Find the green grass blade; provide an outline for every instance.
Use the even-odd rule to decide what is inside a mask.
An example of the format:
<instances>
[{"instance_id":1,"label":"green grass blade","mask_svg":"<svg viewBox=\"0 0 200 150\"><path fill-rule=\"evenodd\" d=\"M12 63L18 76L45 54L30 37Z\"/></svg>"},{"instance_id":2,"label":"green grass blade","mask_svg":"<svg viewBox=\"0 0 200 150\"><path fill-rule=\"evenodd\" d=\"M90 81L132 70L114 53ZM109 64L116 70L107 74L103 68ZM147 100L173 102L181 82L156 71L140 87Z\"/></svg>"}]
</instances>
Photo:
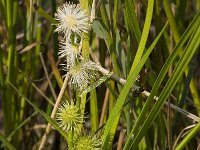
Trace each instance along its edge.
<instances>
[{"instance_id":1,"label":"green grass blade","mask_svg":"<svg viewBox=\"0 0 200 150\"><path fill-rule=\"evenodd\" d=\"M28 117L15 128L10 134L7 138L9 140L11 140L13 135L19 130L23 127L21 126L23 126L28 122L32 119L31 118L38 114L38 112L35 112Z\"/></svg>"},{"instance_id":2,"label":"green grass blade","mask_svg":"<svg viewBox=\"0 0 200 150\"><path fill-rule=\"evenodd\" d=\"M112 149L112 142L113 142L116 131L116 130L120 116L120 113L116 115L114 119L113 117L112 123L110 127L110 130L106 138L106 141L102 141L104 142L103 147L103 149L108 150ZM115 108L114 106L113 110ZM112 114L112 111L111 112ZM107 123L106 124L107 126Z\"/></svg>"},{"instance_id":3,"label":"green grass blade","mask_svg":"<svg viewBox=\"0 0 200 150\"><path fill-rule=\"evenodd\" d=\"M105 1L103 1L100 8L101 12L102 20L102 26L103 26L105 30L104 30L106 34L106 39L104 39L106 44L111 56L113 66L113 70L115 74L120 75L120 71L119 66L117 60L116 48L115 41L116 43L115 38L115 34L113 31L111 34L110 27L109 18L107 14L106 9L104 2Z\"/></svg>"},{"instance_id":4,"label":"green grass blade","mask_svg":"<svg viewBox=\"0 0 200 150\"><path fill-rule=\"evenodd\" d=\"M21 93L18 91L18 90L11 82L7 81L10 86L17 92L19 96L23 97L30 105L44 117L61 135L64 135L62 136L66 138L64 139L67 139L67 135L66 134L59 126L55 120L54 120L41 110L33 103Z\"/></svg>"},{"instance_id":5,"label":"green grass blade","mask_svg":"<svg viewBox=\"0 0 200 150\"><path fill-rule=\"evenodd\" d=\"M160 38L166 27L166 24L159 34L151 45L147 50L146 52L138 64L136 68L129 76L125 85L122 90L120 95L119 96L115 105L111 112L111 113L105 126L104 132L103 135L103 146L104 146L109 143L107 142L111 139L108 139L108 135L111 129L111 126L113 129L113 120L114 120L118 118L119 120L119 116L123 108L124 103L129 92L129 91L137 77L137 76L148 58L153 49Z\"/></svg>"},{"instance_id":6,"label":"green grass blade","mask_svg":"<svg viewBox=\"0 0 200 150\"><path fill-rule=\"evenodd\" d=\"M53 34L53 38L54 48L54 57L57 61L58 57L58 53L59 45L58 37L58 33L57 32ZM52 14L53 16L56 11L56 5L57 7L56 2L55 0L51 0L52 12ZM56 27L57 26L53 26L55 30Z\"/></svg>"},{"instance_id":7,"label":"green grass blade","mask_svg":"<svg viewBox=\"0 0 200 150\"><path fill-rule=\"evenodd\" d=\"M198 92L198 90L196 88L195 82L193 78L190 83L190 89L194 102L194 104L196 108L198 115L199 117L200 115L200 98Z\"/></svg>"},{"instance_id":8,"label":"green grass blade","mask_svg":"<svg viewBox=\"0 0 200 150\"><path fill-rule=\"evenodd\" d=\"M164 0L163 3L163 4L166 14L167 15L170 27L170 29L171 29L173 34L172 34L176 43L178 43L178 42L180 38L180 36L178 32L177 27L173 14L173 11L172 13L170 2L168 0Z\"/></svg>"},{"instance_id":9,"label":"green grass blade","mask_svg":"<svg viewBox=\"0 0 200 150\"><path fill-rule=\"evenodd\" d=\"M133 3L132 0L125 0L125 5L124 3L125 7L125 11L127 16L127 20L128 20L130 26L129 28L130 30L134 30L135 35L138 43L139 43L141 36L141 31L139 26L139 22L137 21L137 17L135 12L135 8Z\"/></svg>"},{"instance_id":10,"label":"green grass blade","mask_svg":"<svg viewBox=\"0 0 200 150\"><path fill-rule=\"evenodd\" d=\"M5 82L4 78L5 79L3 71L3 57L2 50L0 47L0 88L3 88L4 86L4 80ZM0 43L1 45L1 40Z\"/></svg>"},{"instance_id":11,"label":"green grass blade","mask_svg":"<svg viewBox=\"0 0 200 150\"><path fill-rule=\"evenodd\" d=\"M5 145L8 149L12 150L16 150L12 144L0 133L0 139Z\"/></svg>"},{"instance_id":12,"label":"green grass blade","mask_svg":"<svg viewBox=\"0 0 200 150\"><path fill-rule=\"evenodd\" d=\"M99 20L94 20L92 26L93 29L96 34L96 36L102 39L108 38L107 37L108 33L109 34L107 30L105 28L101 23Z\"/></svg>"},{"instance_id":13,"label":"green grass blade","mask_svg":"<svg viewBox=\"0 0 200 150\"><path fill-rule=\"evenodd\" d=\"M98 107L98 101L96 89L93 89L90 93L90 113L91 125L91 129L92 133L94 133L98 130L99 126L99 122Z\"/></svg>"},{"instance_id":14,"label":"green grass blade","mask_svg":"<svg viewBox=\"0 0 200 150\"><path fill-rule=\"evenodd\" d=\"M103 76L99 79L96 81L92 83L82 91L79 93L79 96L82 96L84 94L90 93L89 92L97 87L107 80L107 79L111 77L113 73L111 72L109 72L109 73Z\"/></svg>"},{"instance_id":15,"label":"green grass blade","mask_svg":"<svg viewBox=\"0 0 200 150\"><path fill-rule=\"evenodd\" d=\"M134 147L138 145L138 144L144 136L145 132L146 133L153 121L156 117L161 109L164 103L173 89L180 78L182 74L186 68L193 55L196 51L196 50L199 45L200 28L198 28L196 32L195 30L194 36L192 36L191 40L187 46L175 69L174 70L174 71L160 95L158 100L155 104L150 113L143 124L139 130L138 135L137 133L132 143L131 147Z\"/></svg>"},{"instance_id":16,"label":"green grass blade","mask_svg":"<svg viewBox=\"0 0 200 150\"><path fill-rule=\"evenodd\" d=\"M17 62L16 48L15 43L16 45L16 33L18 9L18 1L15 1L9 0L7 1L6 2L7 23L8 39L8 43L7 48L8 54L7 65L7 69L8 69L6 78L14 83L16 82L15 78L16 78L17 65L16 61ZM15 103L14 94L10 91L11 89L6 85L7 86L4 94L5 94L5 98L3 100L4 107L3 108L4 116L5 114L4 120L5 127L4 129L6 137L14 128L14 127L17 123L19 113L18 112L16 109L16 106L13 104ZM17 145L18 141L16 138L13 142L14 142L14 145Z\"/></svg>"},{"instance_id":17,"label":"green grass blade","mask_svg":"<svg viewBox=\"0 0 200 150\"><path fill-rule=\"evenodd\" d=\"M34 8L39 14L39 15L43 17L51 23L53 24L57 24L57 22L54 18L44 11L41 7L37 6L37 4L34 4Z\"/></svg>"},{"instance_id":18,"label":"green grass blade","mask_svg":"<svg viewBox=\"0 0 200 150\"><path fill-rule=\"evenodd\" d=\"M169 21L170 28L172 32L172 35L174 39L176 44L177 44L180 39L180 33L178 31L180 23L181 25L180 20L175 20L175 18L173 14L173 10L172 9L169 1L168 0L164 0L163 3L164 8L168 19ZM191 80L190 89L191 93L195 103L195 106L198 112L199 115L200 113L199 105L200 107L199 96L197 90L194 84L194 80L193 79ZM180 7L179 10L180 8L182 13L181 16L179 12L176 13L179 13L179 17L183 19L182 17L184 16L183 13L184 13L184 9L186 4L186 1L182 1L184 2L178 2L179 4L175 7ZM185 74L187 74L186 71ZM181 5L183 6L180 6ZM177 17L177 14L176 15Z\"/></svg>"},{"instance_id":19,"label":"green grass blade","mask_svg":"<svg viewBox=\"0 0 200 150\"><path fill-rule=\"evenodd\" d=\"M131 72L133 72L133 71L139 62L143 54L145 47L147 39L150 29L151 22L152 18L154 3L154 0L150 0L152 1L148 1L148 6L147 10L146 17L143 30L142 33L139 45L137 50L136 55L133 62L131 69L130 73Z\"/></svg>"},{"instance_id":20,"label":"green grass blade","mask_svg":"<svg viewBox=\"0 0 200 150\"><path fill-rule=\"evenodd\" d=\"M192 33L195 27L196 26L197 26L200 21L200 13L196 15L196 16L191 23L187 29L184 33L179 42L176 46L171 55L168 59L165 64L161 70L157 79L156 82L155 82L150 95L147 100L144 107L143 108L131 132L131 136L134 132L136 135L139 129L139 128L145 119L145 117L144 117L150 106L152 105L153 101L153 97L156 95L161 83L163 80L165 76L168 71L168 70L172 63L176 58L181 50L182 47L188 38ZM126 147L130 147L130 145L132 141L132 137L130 136L129 136L125 145L125 148L123 149L126 149Z\"/></svg>"},{"instance_id":21,"label":"green grass blade","mask_svg":"<svg viewBox=\"0 0 200 150\"><path fill-rule=\"evenodd\" d=\"M196 123L196 126L192 129L191 130L187 135L179 144L175 149L176 150L182 150L191 139L200 131L200 121L197 125Z\"/></svg>"}]
</instances>

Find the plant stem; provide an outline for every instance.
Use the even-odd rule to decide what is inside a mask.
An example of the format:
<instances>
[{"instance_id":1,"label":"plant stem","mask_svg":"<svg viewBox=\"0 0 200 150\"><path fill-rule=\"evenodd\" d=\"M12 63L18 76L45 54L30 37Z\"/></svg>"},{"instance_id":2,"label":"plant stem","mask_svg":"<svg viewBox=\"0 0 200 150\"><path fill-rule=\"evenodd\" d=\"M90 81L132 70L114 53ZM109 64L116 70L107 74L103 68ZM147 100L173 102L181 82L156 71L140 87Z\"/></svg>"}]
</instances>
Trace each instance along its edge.
<instances>
[{"instance_id":1,"label":"plant stem","mask_svg":"<svg viewBox=\"0 0 200 150\"><path fill-rule=\"evenodd\" d=\"M93 89L90 93L90 117L92 126L91 127L91 131L94 133L98 130L99 126L98 127L99 123L98 110L98 105L97 96L96 89Z\"/></svg>"},{"instance_id":2,"label":"plant stem","mask_svg":"<svg viewBox=\"0 0 200 150\"><path fill-rule=\"evenodd\" d=\"M65 78L64 82L59 94L55 104L53 110L51 114L51 118L54 119L59 105L62 99L62 97L66 88L67 84L69 80L70 76L67 74ZM39 150L42 150L44 147L45 143L47 139L47 137L51 129L51 125L49 122L48 124L44 134L42 138L42 140L39 147Z\"/></svg>"},{"instance_id":3,"label":"plant stem","mask_svg":"<svg viewBox=\"0 0 200 150\"><path fill-rule=\"evenodd\" d=\"M197 125L196 123L196 126L192 129L191 130L189 133L180 143L175 149L176 150L182 150L189 141L200 131L200 121Z\"/></svg>"}]
</instances>

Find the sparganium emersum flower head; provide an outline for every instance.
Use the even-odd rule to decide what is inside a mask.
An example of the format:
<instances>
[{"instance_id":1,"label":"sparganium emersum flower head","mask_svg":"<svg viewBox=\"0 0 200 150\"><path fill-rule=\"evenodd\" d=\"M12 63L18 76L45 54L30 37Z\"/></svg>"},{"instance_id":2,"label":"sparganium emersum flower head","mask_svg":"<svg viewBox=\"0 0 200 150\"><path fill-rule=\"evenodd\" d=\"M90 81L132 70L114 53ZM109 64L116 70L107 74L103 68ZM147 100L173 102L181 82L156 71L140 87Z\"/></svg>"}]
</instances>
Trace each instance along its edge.
<instances>
[{"instance_id":1,"label":"sparganium emersum flower head","mask_svg":"<svg viewBox=\"0 0 200 150\"><path fill-rule=\"evenodd\" d=\"M66 42L61 42L60 44L60 48L58 54L60 58L63 58L63 56L66 60L67 65L69 66L73 66L75 64L76 58L77 60L80 56L81 58L79 47L77 45L73 45L68 41L66 39Z\"/></svg>"},{"instance_id":2,"label":"sparganium emersum flower head","mask_svg":"<svg viewBox=\"0 0 200 150\"><path fill-rule=\"evenodd\" d=\"M59 106L58 111L56 116L57 122L58 120L59 125L63 130L68 132L69 131L76 131L76 129L77 129L79 125L83 123L83 120L80 109L79 108L75 106L73 101L72 100L70 105L68 101L67 100L65 104L64 102Z\"/></svg>"},{"instance_id":3,"label":"sparganium emersum flower head","mask_svg":"<svg viewBox=\"0 0 200 150\"><path fill-rule=\"evenodd\" d=\"M96 137L96 135L92 134L88 134L90 135L85 135L79 136L76 140L74 144L75 145L73 149L76 150L101 150L102 142L101 140Z\"/></svg>"},{"instance_id":4,"label":"sparganium emersum flower head","mask_svg":"<svg viewBox=\"0 0 200 150\"><path fill-rule=\"evenodd\" d=\"M92 82L96 79L96 66L94 62L90 61L86 62L82 61L83 62L78 63L71 67L70 66L69 73L71 76L70 85L72 85L74 89L79 90L77 91L82 91L84 89Z\"/></svg>"},{"instance_id":5,"label":"sparganium emersum flower head","mask_svg":"<svg viewBox=\"0 0 200 150\"><path fill-rule=\"evenodd\" d=\"M54 30L58 32L62 32L64 33L66 37L71 37L69 36L73 33L80 35L81 35L82 32L88 32L88 31L90 27L89 19L89 15L81 8L80 4L74 5L76 4L65 3L57 9L57 13L55 13L55 19L58 21L57 28Z\"/></svg>"}]
</instances>

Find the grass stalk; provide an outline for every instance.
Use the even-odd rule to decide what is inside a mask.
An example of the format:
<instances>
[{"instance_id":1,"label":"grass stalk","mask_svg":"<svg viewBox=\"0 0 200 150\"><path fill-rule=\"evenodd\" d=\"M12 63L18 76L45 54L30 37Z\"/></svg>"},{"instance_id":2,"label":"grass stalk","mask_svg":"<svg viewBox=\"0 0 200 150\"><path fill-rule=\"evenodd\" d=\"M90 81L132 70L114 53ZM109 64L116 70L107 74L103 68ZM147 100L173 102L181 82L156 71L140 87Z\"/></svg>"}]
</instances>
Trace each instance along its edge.
<instances>
[{"instance_id":1,"label":"grass stalk","mask_svg":"<svg viewBox=\"0 0 200 150\"><path fill-rule=\"evenodd\" d=\"M167 15L170 26L170 28L173 34L173 37L176 43L178 43L178 42L180 38L180 36L178 32L175 20L173 14L170 4L168 0L164 0L163 3L163 5L165 9L166 15Z\"/></svg>"},{"instance_id":2,"label":"grass stalk","mask_svg":"<svg viewBox=\"0 0 200 150\"><path fill-rule=\"evenodd\" d=\"M53 97L55 101L57 100L57 96L54 89L51 81L50 80L48 73L47 68L45 64L44 59L41 53L40 52L40 57L43 68L45 73L46 77L47 80L52 93Z\"/></svg>"},{"instance_id":3,"label":"grass stalk","mask_svg":"<svg viewBox=\"0 0 200 150\"><path fill-rule=\"evenodd\" d=\"M15 83L16 67L17 67L16 60L15 41L16 43L16 29L18 6L18 1L16 1L8 0L6 4L7 16L7 20L8 38L8 67L7 80L15 84L16 82ZM3 108L5 116L4 120L5 130L5 135L8 135L14 128L17 123L18 113L16 110L15 103L14 95L12 92L12 91L8 85L7 84L5 96L3 103L3 104L5 107ZM17 139L15 139L15 144L13 145L17 145Z\"/></svg>"},{"instance_id":4,"label":"grass stalk","mask_svg":"<svg viewBox=\"0 0 200 150\"><path fill-rule=\"evenodd\" d=\"M25 0L23 4L18 0L0 0L0 110L0 114L2 134L0 134L1 148L8 149L38 149L88 149L76 147L83 146L91 142L85 142L78 146L78 140L83 136L97 136L91 139L98 141L93 144L97 148L97 143L101 145L101 149L107 150L112 149L122 150L133 149L173 149L178 150L199 148L197 134L200 130L200 109L198 80L199 76L198 72L199 66L198 61L199 54L197 50L200 43L200 15L199 10L200 6L198 1L177 0L173 2L166 0L141 1L131 0L74 0L70 2L56 1L52 0L44 2L39 0ZM88 86L79 91L73 84L77 83L78 87L84 84L79 83L79 70L81 79L86 75L90 78L90 73L77 69L74 75L72 64L68 65L68 53L64 49L65 45L59 49L61 39L69 41L73 46L71 50L76 50L75 63L91 60L95 63L95 68L98 73L94 76L97 79L93 81L93 73L91 78L92 82L86 81ZM79 126L62 126L60 120L55 119L61 100L67 100L69 105L73 102L80 110L74 110L81 114L73 115L75 122ZM61 30L54 34L55 27L56 29L62 21L68 21L62 27L70 30L66 36ZM65 71L61 69L60 63L64 65L67 61L67 76L63 82L62 76ZM54 14L58 11L64 11L59 14L60 20L54 19ZM91 25L91 29L86 28L87 20ZM88 14L89 18L85 18L82 9ZM58 53L62 54L63 58L58 57ZM51 134L51 127L56 130ZM67 43L66 50L71 47ZM65 131L65 127L72 129ZM82 31L80 35L76 30Z\"/></svg>"},{"instance_id":5,"label":"grass stalk","mask_svg":"<svg viewBox=\"0 0 200 150\"><path fill-rule=\"evenodd\" d=\"M63 82L62 78L56 65L52 54L53 53L49 52L48 52L47 56L48 54L48 59L51 66L52 71L55 77L60 89L62 88ZM69 96L67 92L64 93L64 98L68 100L69 100Z\"/></svg>"},{"instance_id":6,"label":"grass stalk","mask_svg":"<svg viewBox=\"0 0 200 150\"><path fill-rule=\"evenodd\" d=\"M118 75L120 75L120 71L118 63L116 58L117 54L116 56L115 46L115 42L112 36L116 36L111 34L113 33L110 34L110 26L108 14L107 14L104 2L103 1L100 7L102 20L104 25L105 25L105 28L107 32L107 36L106 34L107 39L105 41L106 44L111 56L113 68L114 72Z\"/></svg>"},{"instance_id":7,"label":"grass stalk","mask_svg":"<svg viewBox=\"0 0 200 150\"><path fill-rule=\"evenodd\" d=\"M104 145L103 143L104 147L110 141L107 138L113 124L113 120L114 120L115 124L117 119L119 119L119 114L120 114L124 104L126 98L129 92L129 91L133 84L136 79L137 76L139 72L142 68L142 67L148 58L148 57L153 49L153 48L162 34L166 26L165 26L156 39L149 48L144 55L140 62L141 63L138 63L137 69L134 70L128 78L126 83L121 92L121 93L118 98L117 102L114 107L112 111L110 116L109 117L105 127L103 139ZM113 119L115 118L116 120Z\"/></svg>"},{"instance_id":8,"label":"grass stalk","mask_svg":"<svg viewBox=\"0 0 200 150\"><path fill-rule=\"evenodd\" d=\"M51 118L54 119L59 105L62 99L62 97L66 88L67 84L69 80L69 75L66 75L62 88L63 89L61 89L55 104L53 110L51 114ZM42 140L39 147L39 150L42 150L43 149L47 139L47 137L51 129L51 125L49 122L48 124L44 134L42 138Z\"/></svg>"},{"instance_id":9,"label":"grass stalk","mask_svg":"<svg viewBox=\"0 0 200 150\"><path fill-rule=\"evenodd\" d=\"M0 87L3 88L5 84L5 82L4 84L5 78L3 70L3 55L1 47L0 49ZM1 40L0 43L1 45Z\"/></svg>"},{"instance_id":10,"label":"grass stalk","mask_svg":"<svg viewBox=\"0 0 200 150\"><path fill-rule=\"evenodd\" d=\"M98 105L97 96L96 89L95 89L91 91L90 94L90 117L92 125L91 127L91 131L94 133L98 130L99 126L99 122L98 109Z\"/></svg>"},{"instance_id":11,"label":"grass stalk","mask_svg":"<svg viewBox=\"0 0 200 150\"><path fill-rule=\"evenodd\" d=\"M3 136L1 132L0 135L0 140L5 144L8 149L12 150L16 150L14 146L6 139L7 138Z\"/></svg>"},{"instance_id":12,"label":"grass stalk","mask_svg":"<svg viewBox=\"0 0 200 150\"><path fill-rule=\"evenodd\" d=\"M132 30L133 28L135 35L135 36L137 40L138 44L139 43L141 36L141 32L137 18L135 11L135 7L133 2L131 1L133 0L125 0L125 4L124 2L125 6L126 14L128 17L126 18L130 19L129 22L130 20L129 25L130 25L129 29Z\"/></svg>"},{"instance_id":13,"label":"grass stalk","mask_svg":"<svg viewBox=\"0 0 200 150\"><path fill-rule=\"evenodd\" d=\"M200 123L197 123L199 124L195 124L197 125L192 129L191 130L187 135L178 145L175 149L176 150L182 150L191 139L200 131Z\"/></svg>"},{"instance_id":14,"label":"grass stalk","mask_svg":"<svg viewBox=\"0 0 200 150\"><path fill-rule=\"evenodd\" d=\"M56 61L58 58L58 54L59 44L58 37L58 33L54 33L53 36L54 51L54 57ZM56 2L55 0L51 0L52 14L53 16L56 11L56 5L57 7ZM55 30L55 25L54 28Z\"/></svg>"},{"instance_id":15,"label":"grass stalk","mask_svg":"<svg viewBox=\"0 0 200 150\"><path fill-rule=\"evenodd\" d=\"M179 63L175 69L171 77L171 80L169 80L161 93L159 99L156 103L152 109L152 110L146 119L141 128L140 128L138 133L134 139L132 144L131 147L133 146L133 147L137 145L140 141L142 138L144 134L148 129L152 123L152 122L158 114L158 113L161 109L166 99L169 95L170 91L171 92L184 70L185 68L186 70L187 65L195 52L199 44L197 41L198 38L200 34L200 28L192 37L190 42L189 43L186 48L186 50L179 62Z\"/></svg>"},{"instance_id":16,"label":"grass stalk","mask_svg":"<svg viewBox=\"0 0 200 150\"><path fill-rule=\"evenodd\" d=\"M103 102L103 105L101 113L99 127L102 127L105 121L106 117L107 109L108 105L109 95L110 93L108 88L107 87L105 94Z\"/></svg>"},{"instance_id":17,"label":"grass stalk","mask_svg":"<svg viewBox=\"0 0 200 150\"><path fill-rule=\"evenodd\" d=\"M130 72L134 72L133 71L139 62L143 54L145 47L147 39L150 29L150 28L152 17L154 5L154 0L150 0L152 1L148 1L148 4L146 17L142 33L138 48L136 54L136 55L133 62Z\"/></svg>"},{"instance_id":18,"label":"grass stalk","mask_svg":"<svg viewBox=\"0 0 200 150\"><path fill-rule=\"evenodd\" d=\"M180 39L180 34L179 34L175 20L175 16L174 18L171 7L169 1L165 0L163 2L163 3L165 10L167 16L169 21L170 26L170 30L171 29L173 34L172 34L176 44L177 44ZM196 88L193 83L193 78L191 81L190 89L193 96L195 102L196 108L199 114L199 96ZM187 74L187 72L184 73Z\"/></svg>"},{"instance_id":19,"label":"grass stalk","mask_svg":"<svg viewBox=\"0 0 200 150\"><path fill-rule=\"evenodd\" d=\"M181 39L177 45L174 49L173 52L166 62L161 71L159 76L154 84L153 89L152 88L151 93L146 102L137 120L137 121L132 130L132 133L137 134L139 128L145 119L144 117L153 101L154 96L156 95L157 91L158 90L162 80L164 79L164 77L168 71L168 70L172 63L175 59L176 57L179 53L181 48L189 37L197 24L198 24L198 19L199 21L200 17L198 14L193 20L188 28L183 35ZM129 143L131 140L131 138L130 135L127 144L125 146L125 147L131 143Z\"/></svg>"}]
</instances>

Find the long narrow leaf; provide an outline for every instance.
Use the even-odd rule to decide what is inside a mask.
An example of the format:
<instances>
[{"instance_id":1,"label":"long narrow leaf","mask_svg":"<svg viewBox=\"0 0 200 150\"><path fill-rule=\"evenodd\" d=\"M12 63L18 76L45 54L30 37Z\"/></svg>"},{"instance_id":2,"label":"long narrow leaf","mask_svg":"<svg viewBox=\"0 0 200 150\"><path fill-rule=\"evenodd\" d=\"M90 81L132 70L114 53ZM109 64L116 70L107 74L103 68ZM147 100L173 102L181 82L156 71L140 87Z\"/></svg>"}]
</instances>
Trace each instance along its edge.
<instances>
[{"instance_id":1,"label":"long narrow leaf","mask_svg":"<svg viewBox=\"0 0 200 150\"><path fill-rule=\"evenodd\" d=\"M41 110L33 103L21 93L20 93L16 87L10 82L8 80L8 82L13 89L19 94L19 96L23 97L33 108L37 111L50 123L51 123L52 126L57 130L58 130L58 131L62 136L63 134L63 138L64 136L66 140L67 139L67 135L66 134L59 126L55 120L54 120Z\"/></svg>"},{"instance_id":2,"label":"long narrow leaf","mask_svg":"<svg viewBox=\"0 0 200 150\"><path fill-rule=\"evenodd\" d=\"M0 139L7 147L8 148L11 150L15 150L14 146L0 133Z\"/></svg>"},{"instance_id":3,"label":"long narrow leaf","mask_svg":"<svg viewBox=\"0 0 200 150\"><path fill-rule=\"evenodd\" d=\"M137 50L136 55L133 62L131 69L130 73L131 72L135 69L135 68L139 62L143 54L143 50L144 51L147 39L150 29L150 28L152 17L154 4L154 0L150 0L152 1L148 1L148 5L147 12L145 20L145 22L141 37L139 45Z\"/></svg>"},{"instance_id":4,"label":"long narrow leaf","mask_svg":"<svg viewBox=\"0 0 200 150\"><path fill-rule=\"evenodd\" d=\"M132 142L132 137L133 133L136 135L139 129L139 128L145 119L145 117L144 117L150 106L152 105L153 99L157 92L165 76L168 71L169 68L174 60L175 60L179 53L182 47L185 43L188 38L192 33L193 29L194 31L195 26L197 26L200 21L200 13L198 13L182 36L180 41L179 42L176 46L171 55L167 60L165 64L161 70L157 79L156 82L155 82L149 97L148 97L147 101L140 114L137 120L137 121L134 126L129 137L128 138L126 143L124 149L129 149L126 147L130 147L130 145Z\"/></svg>"},{"instance_id":5,"label":"long narrow leaf","mask_svg":"<svg viewBox=\"0 0 200 150\"><path fill-rule=\"evenodd\" d=\"M200 131L200 123L197 123L199 124L195 124L197 125L192 129L191 130L188 134L181 142L176 148L175 150L182 150L189 141Z\"/></svg>"},{"instance_id":6,"label":"long narrow leaf","mask_svg":"<svg viewBox=\"0 0 200 150\"><path fill-rule=\"evenodd\" d=\"M134 139L132 144L132 148L133 147L137 146L140 141L143 137L146 132L149 128L153 121L156 117L161 109L165 101L168 97L170 93L173 89L184 71L196 50L199 45L200 28L199 27L196 33L195 31L193 38L192 36L191 41L186 48L182 57L181 57L179 62L176 67L174 71L163 90L162 91L158 100L152 109L141 128L140 128L138 133Z\"/></svg>"},{"instance_id":7,"label":"long narrow leaf","mask_svg":"<svg viewBox=\"0 0 200 150\"><path fill-rule=\"evenodd\" d=\"M135 69L130 75L128 78L126 83L122 90L112 111L105 126L104 132L103 135L103 145L104 147L107 143L108 145L109 138L108 140L108 135L111 129L111 126L113 129L113 120L117 119L115 118L119 119L119 115L121 112L125 101L130 89L132 86L137 77L137 76L148 58L153 49L164 31L167 25L168 24L166 24L161 31L149 48L148 48L146 52L140 61Z\"/></svg>"}]
</instances>

